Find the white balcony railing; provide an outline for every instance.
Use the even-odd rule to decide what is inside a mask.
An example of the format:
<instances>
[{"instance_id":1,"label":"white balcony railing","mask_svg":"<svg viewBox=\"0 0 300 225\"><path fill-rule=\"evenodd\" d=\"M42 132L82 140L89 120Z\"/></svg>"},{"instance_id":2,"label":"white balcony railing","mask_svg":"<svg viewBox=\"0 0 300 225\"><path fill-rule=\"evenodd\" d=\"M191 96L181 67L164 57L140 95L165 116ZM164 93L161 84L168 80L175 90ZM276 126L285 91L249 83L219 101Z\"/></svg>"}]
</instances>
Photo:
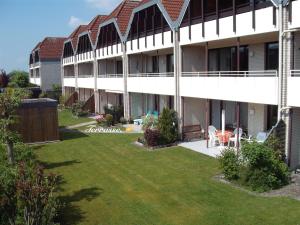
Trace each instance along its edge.
<instances>
[{"instance_id":1,"label":"white balcony railing","mask_svg":"<svg viewBox=\"0 0 300 225\"><path fill-rule=\"evenodd\" d=\"M93 75L78 75L78 78L93 78L95 76Z\"/></svg>"},{"instance_id":2,"label":"white balcony railing","mask_svg":"<svg viewBox=\"0 0 300 225\"><path fill-rule=\"evenodd\" d=\"M182 72L182 77L277 77L278 75L277 71L275 70L266 70L264 71L217 71L197 72Z\"/></svg>"},{"instance_id":3,"label":"white balcony railing","mask_svg":"<svg viewBox=\"0 0 300 225\"><path fill-rule=\"evenodd\" d=\"M300 77L300 70L291 70L291 75L290 73L291 77Z\"/></svg>"},{"instance_id":4,"label":"white balcony railing","mask_svg":"<svg viewBox=\"0 0 300 225\"><path fill-rule=\"evenodd\" d=\"M143 73L129 74L129 77L174 77L174 72L170 72L166 73Z\"/></svg>"},{"instance_id":5,"label":"white balcony railing","mask_svg":"<svg viewBox=\"0 0 300 225\"><path fill-rule=\"evenodd\" d=\"M180 95L184 97L211 99L215 99L240 102L249 102L261 104L272 104L276 105L278 102L278 76L277 71L237 71L233 72L229 71L207 72L190 73L184 72L180 78Z\"/></svg>"},{"instance_id":6,"label":"white balcony railing","mask_svg":"<svg viewBox=\"0 0 300 225\"><path fill-rule=\"evenodd\" d=\"M74 56L69 57L63 58L63 64L73 64L75 60L74 61Z\"/></svg>"},{"instance_id":7,"label":"white balcony railing","mask_svg":"<svg viewBox=\"0 0 300 225\"><path fill-rule=\"evenodd\" d=\"M98 78L122 78L123 76L123 74L102 74L98 75Z\"/></svg>"}]
</instances>

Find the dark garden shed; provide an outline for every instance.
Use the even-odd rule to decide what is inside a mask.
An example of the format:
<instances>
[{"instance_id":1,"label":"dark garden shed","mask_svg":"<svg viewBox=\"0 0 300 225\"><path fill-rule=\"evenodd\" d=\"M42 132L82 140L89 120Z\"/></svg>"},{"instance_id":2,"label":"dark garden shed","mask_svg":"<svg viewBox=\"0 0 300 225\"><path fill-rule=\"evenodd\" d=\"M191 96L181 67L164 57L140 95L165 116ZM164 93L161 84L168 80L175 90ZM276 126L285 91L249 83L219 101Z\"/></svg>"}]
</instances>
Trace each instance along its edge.
<instances>
[{"instance_id":1,"label":"dark garden shed","mask_svg":"<svg viewBox=\"0 0 300 225\"><path fill-rule=\"evenodd\" d=\"M59 140L58 116L57 109L57 105L58 105L57 101L47 98L41 99L27 99L23 100L21 105L18 111L19 117L20 115L18 126L18 131L22 138L23 142L28 143L50 142Z\"/></svg>"}]
</instances>

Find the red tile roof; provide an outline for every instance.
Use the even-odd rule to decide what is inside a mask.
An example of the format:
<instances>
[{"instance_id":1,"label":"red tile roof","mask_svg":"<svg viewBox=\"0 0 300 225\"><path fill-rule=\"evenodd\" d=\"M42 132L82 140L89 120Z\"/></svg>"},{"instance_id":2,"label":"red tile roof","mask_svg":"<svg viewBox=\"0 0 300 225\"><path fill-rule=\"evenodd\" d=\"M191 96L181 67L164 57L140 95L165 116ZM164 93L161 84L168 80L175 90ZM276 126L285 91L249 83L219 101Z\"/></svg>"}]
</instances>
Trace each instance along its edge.
<instances>
[{"instance_id":1,"label":"red tile roof","mask_svg":"<svg viewBox=\"0 0 300 225\"><path fill-rule=\"evenodd\" d=\"M186 0L160 0L165 9L172 20L173 21L177 20L179 16L182 9L183 5L185 1ZM143 0L139 5L139 6L147 3L153 0Z\"/></svg>"},{"instance_id":2,"label":"red tile roof","mask_svg":"<svg viewBox=\"0 0 300 225\"><path fill-rule=\"evenodd\" d=\"M173 21L177 20L179 16L182 9L183 5L185 1L183 0L161 0L162 3L170 17Z\"/></svg>"},{"instance_id":3,"label":"red tile roof","mask_svg":"<svg viewBox=\"0 0 300 225\"><path fill-rule=\"evenodd\" d=\"M67 38L71 40L74 50L74 52L77 46L78 38L78 37L82 32L86 31L86 29L87 25L79 25L71 34L71 35Z\"/></svg>"},{"instance_id":4,"label":"red tile roof","mask_svg":"<svg viewBox=\"0 0 300 225\"><path fill-rule=\"evenodd\" d=\"M90 34L91 40L92 40L92 44L95 45L97 38L98 30L100 23L102 23L106 18L106 16L102 15L98 15L87 25L86 32L87 30Z\"/></svg>"},{"instance_id":5,"label":"red tile roof","mask_svg":"<svg viewBox=\"0 0 300 225\"><path fill-rule=\"evenodd\" d=\"M39 56L41 60L44 59L57 59L61 58L63 47L64 42L66 39L67 38L57 37L46 37L43 41L39 43L38 48L39 46Z\"/></svg>"},{"instance_id":6,"label":"red tile roof","mask_svg":"<svg viewBox=\"0 0 300 225\"><path fill-rule=\"evenodd\" d=\"M133 9L137 7L140 3L140 1L136 0L123 0L117 7L117 8L113 10L113 12L109 15L107 17L105 21L107 21L113 18L115 18L122 34L123 34L126 32L128 25Z\"/></svg>"}]
</instances>

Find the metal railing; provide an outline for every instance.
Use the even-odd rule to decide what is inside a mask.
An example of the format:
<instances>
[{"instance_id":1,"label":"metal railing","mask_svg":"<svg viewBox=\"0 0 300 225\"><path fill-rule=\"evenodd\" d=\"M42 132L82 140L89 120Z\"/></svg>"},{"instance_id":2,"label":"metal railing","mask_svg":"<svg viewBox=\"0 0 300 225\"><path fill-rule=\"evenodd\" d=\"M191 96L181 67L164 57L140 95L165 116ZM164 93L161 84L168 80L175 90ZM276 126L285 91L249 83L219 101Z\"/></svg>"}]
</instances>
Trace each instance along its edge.
<instances>
[{"instance_id":1,"label":"metal railing","mask_svg":"<svg viewBox=\"0 0 300 225\"><path fill-rule=\"evenodd\" d=\"M129 74L129 77L174 77L174 72L170 72L166 73L143 73Z\"/></svg>"},{"instance_id":2,"label":"metal railing","mask_svg":"<svg viewBox=\"0 0 300 225\"><path fill-rule=\"evenodd\" d=\"M75 78L75 75L64 75L64 78Z\"/></svg>"},{"instance_id":3,"label":"metal railing","mask_svg":"<svg viewBox=\"0 0 300 225\"><path fill-rule=\"evenodd\" d=\"M78 78L93 78L95 76L93 75L78 75Z\"/></svg>"},{"instance_id":4,"label":"metal railing","mask_svg":"<svg viewBox=\"0 0 300 225\"><path fill-rule=\"evenodd\" d=\"M101 74L97 76L99 77L97 78L123 78L123 74Z\"/></svg>"},{"instance_id":5,"label":"metal railing","mask_svg":"<svg viewBox=\"0 0 300 225\"><path fill-rule=\"evenodd\" d=\"M266 70L262 71L217 71L197 72L182 72L182 77L277 77L278 75L277 70Z\"/></svg>"},{"instance_id":6,"label":"metal railing","mask_svg":"<svg viewBox=\"0 0 300 225\"><path fill-rule=\"evenodd\" d=\"M300 70L291 70L291 75L290 73L291 77L300 77Z\"/></svg>"}]
</instances>

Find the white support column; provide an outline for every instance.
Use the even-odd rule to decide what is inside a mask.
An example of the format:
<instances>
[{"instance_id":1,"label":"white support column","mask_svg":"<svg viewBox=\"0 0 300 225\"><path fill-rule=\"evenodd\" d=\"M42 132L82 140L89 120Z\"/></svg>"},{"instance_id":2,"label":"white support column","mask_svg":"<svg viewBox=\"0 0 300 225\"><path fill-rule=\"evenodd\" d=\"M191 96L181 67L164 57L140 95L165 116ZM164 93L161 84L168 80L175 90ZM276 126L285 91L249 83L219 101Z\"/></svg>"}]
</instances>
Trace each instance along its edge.
<instances>
[{"instance_id":1,"label":"white support column","mask_svg":"<svg viewBox=\"0 0 300 225\"><path fill-rule=\"evenodd\" d=\"M100 112L100 108L99 95L97 84L98 72L98 63L96 55L96 48L93 52L94 59L93 63L94 81L94 90L95 106L95 113L99 113Z\"/></svg>"},{"instance_id":2,"label":"white support column","mask_svg":"<svg viewBox=\"0 0 300 225\"><path fill-rule=\"evenodd\" d=\"M173 32L174 42L174 69L175 87L174 104L174 108L178 115L178 121L179 135L181 139L182 137L182 111L182 100L180 94L180 80L182 68L182 53L181 48L179 44L179 34L178 30L174 30Z\"/></svg>"},{"instance_id":3,"label":"white support column","mask_svg":"<svg viewBox=\"0 0 300 225\"><path fill-rule=\"evenodd\" d=\"M126 50L126 42L123 42L122 44L123 58L122 56L123 62L123 71L124 89L123 95L124 113L124 118L128 120L129 118L130 120L130 109L129 94L127 88L127 80L129 71L128 66L128 56Z\"/></svg>"},{"instance_id":4,"label":"white support column","mask_svg":"<svg viewBox=\"0 0 300 225\"><path fill-rule=\"evenodd\" d=\"M79 95L78 80L78 73L79 75L78 66L77 60L77 56L75 53L74 59L75 57L74 62L74 66L75 80L75 93L76 91Z\"/></svg>"},{"instance_id":5,"label":"white support column","mask_svg":"<svg viewBox=\"0 0 300 225\"><path fill-rule=\"evenodd\" d=\"M64 69L63 60L63 56L61 59L61 81L62 95L65 96L65 92L64 81Z\"/></svg>"}]
</instances>

